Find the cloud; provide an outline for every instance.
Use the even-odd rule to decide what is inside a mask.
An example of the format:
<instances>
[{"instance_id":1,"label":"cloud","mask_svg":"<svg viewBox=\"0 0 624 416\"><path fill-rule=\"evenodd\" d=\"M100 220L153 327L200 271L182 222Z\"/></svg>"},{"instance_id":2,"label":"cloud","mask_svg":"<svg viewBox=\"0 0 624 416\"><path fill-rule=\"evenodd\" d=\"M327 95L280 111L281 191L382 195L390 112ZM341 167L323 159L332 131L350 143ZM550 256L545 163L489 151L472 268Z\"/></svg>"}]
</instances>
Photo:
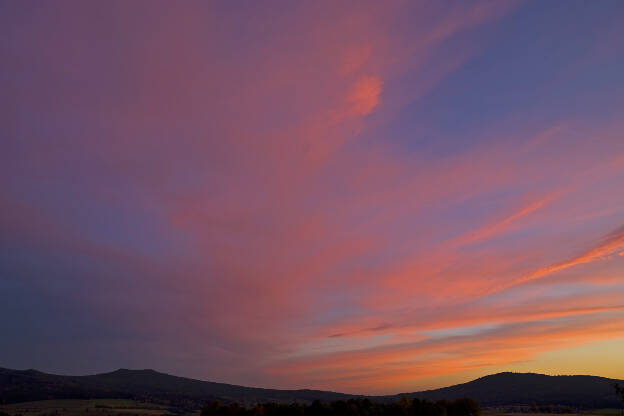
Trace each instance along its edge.
<instances>
[{"instance_id":1,"label":"cloud","mask_svg":"<svg viewBox=\"0 0 624 416\"><path fill-rule=\"evenodd\" d=\"M13 344L0 350L8 365L26 363L46 346L67 359L47 362L45 369L66 372L74 358L85 363L82 373L122 366L152 367L186 376L267 387L310 387L369 392L417 388L423 377L457 373L531 359L538 353L616 335L621 329L621 227L593 246L595 236L621 222L622 122L603 113L604 108L619 109L613 89L578 88L560 104L561 84L552 95L521 75L549 69L506 66L509 38L505 29L514 23L515 3L365 3L354 7L329 1L309 7L241 8L158 3L148 10L120 2L115 8L78 2L69 7L44 7L36 13L13 5L1 19L7 28L7 94L0 99L8 137L0 166L6 185L0 199L0 216L3 281L19 324L1 321ZM71 345L54 343L48 334L72 341ZM99 332L102 349L86 338ZM579 118L576 106L596 109ZM519 86L509 84L509 73L518 75ZM498 95L500 84L514 93Z\"/></svg>"},{"instance_id":2,"label":"cloud","mask_svg":"<svg viewBox=\"0 0 624 416\"><path fill-rule=\"evenodd\" d=\"M460 244L472 244L495 236L510 229L513 225L524 217L531 215L559 196L563 192L557 191L546 196L530 202L501 220L478 229L460 238Z\"/></svg>"},{"instance_id":3,"label":"cloud","mask_svg":"<svg viewBox=\"0 0 624 416\"><path fill-rule=\"evenodd\" d=\"M565 318L503 325L471 335L461 335L427 339L411 342L390 344L365 350L341 352L296 360L280 367L279 372L298 374L305 373L313 380L328 380L328 385L345 385L357 391L368 386L384 382L388 391L405 391L410 388L410 383L419 378L431 377L455 371L461 371L507 364L528 359L537 353L557 349L566 345L582 343L591 340L616 338L622 329L621 310L600 315L577 317L573 320Z\"/></svg>"},{"instance_id":4,"label":"cloud","mask_svg":"<svg viewBox=\"0 0 624 416\"><path fill-rule=\"evenodd\" d=\"M367 76L359 79L353 87L349 95L348 99L352 106L350 111L354 114L359 115L367 115L379 104L379 96L381 92L381 82L378 77L371 76Z\"/></svg>"},{"instance_id":5,"label":"cloud","mask_svg":"<svg viewBox=\"0 0 624 416\"><path fill-rule=\"evenodd\" d=\"M617 253L624 245L624 227L620 227L603 237L602 241L592 248L569 260L539 269L514 281L513 284L516 284L539 279L575 266L605 259L609 256Z\"/></svg>"}]
</instances>

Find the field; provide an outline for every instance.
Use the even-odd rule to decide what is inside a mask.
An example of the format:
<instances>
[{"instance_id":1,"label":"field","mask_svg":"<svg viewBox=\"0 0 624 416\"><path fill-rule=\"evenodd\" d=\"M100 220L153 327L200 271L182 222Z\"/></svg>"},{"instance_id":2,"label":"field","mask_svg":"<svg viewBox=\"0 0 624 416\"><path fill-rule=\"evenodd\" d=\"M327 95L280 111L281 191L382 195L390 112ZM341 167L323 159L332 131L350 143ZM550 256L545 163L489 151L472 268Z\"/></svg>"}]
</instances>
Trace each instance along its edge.
<instances>
[{"instance_id":1,"label":"field","mask_svg":"<svg viewBox=\"0 0 624 416\"><path fill-rule=\"evenodd\" d=\"M167 407L148 403L144 403L131 400L119 399L98 399L94 400L46 400L30 402L26 402L0 406L0 412L5 412L12 416L20 415L25 416L120 416L149 416L172 415Z\"/></svg>"},{"instance_id":2,"label":"field","mask_svg":"<svg viewBox=\"0 0 624 416\"><path fill-rule=\"evenodd\" d=\"M92 400L46 400L27 402L5 405L0 405L0 413L4 412L12 416L162 416L179 414L169 407L156 404L123 399L94 399ZM530 416L619 416L623 413L621 409L601 409L588 411L581 413L542 413L506 412L485 408L482 416L517 416L521 415ZM199 412L189 415L197 416Z\"/></svg>"}]
</instances>

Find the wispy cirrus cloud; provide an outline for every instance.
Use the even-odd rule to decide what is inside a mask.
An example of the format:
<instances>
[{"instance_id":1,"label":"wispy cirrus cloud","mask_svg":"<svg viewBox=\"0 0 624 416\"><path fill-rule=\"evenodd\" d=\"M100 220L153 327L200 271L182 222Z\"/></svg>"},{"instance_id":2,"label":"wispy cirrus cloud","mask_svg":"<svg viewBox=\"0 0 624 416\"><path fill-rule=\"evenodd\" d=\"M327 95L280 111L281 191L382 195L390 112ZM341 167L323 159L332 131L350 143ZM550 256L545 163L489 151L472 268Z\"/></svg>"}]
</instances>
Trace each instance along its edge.
<instances>
[{"instance_id":1,"label":"wispy cirrus cloud","mask_svg":"<svg viewBox=\"0 0 624 416\"><path fill-rule=\"evenodd\" d=\"M539 269L526 276L521 277L517 282L519 283L543 278L549 275L566 269L572 267L604 259L618 254L624 247L624 227L620 227L603 237L601 242L595 246L579 255L572 258L566 261Z\"/></svg>"}]
</instances>

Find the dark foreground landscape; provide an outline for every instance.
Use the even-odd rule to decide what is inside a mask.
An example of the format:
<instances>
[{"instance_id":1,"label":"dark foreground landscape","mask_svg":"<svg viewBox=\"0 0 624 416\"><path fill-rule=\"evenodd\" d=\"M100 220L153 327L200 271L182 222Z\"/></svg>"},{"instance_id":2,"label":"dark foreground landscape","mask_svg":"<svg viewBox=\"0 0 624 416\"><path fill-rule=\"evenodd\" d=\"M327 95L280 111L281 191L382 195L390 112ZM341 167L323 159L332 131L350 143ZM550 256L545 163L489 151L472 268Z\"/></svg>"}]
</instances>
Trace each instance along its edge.
<instances>
[{"instance_id":1,"label":"dark foreground landscape","mask_svg":"<svg viewBox=\"0 0 624 416\"><path fill-rule=\"evenodd\" d=\"M203 407L204 413L216 416L275 415L364 414L370 416L395 414L437 416L461 416L475 413L472 402L491 412L574 413L600 409L619 409L621 403L613 387L619 381L595 376L550 376L527 373L501 373L480 378L470 382L440 389L385 396L360 396L317 390L282 390L255 388L183 378L148 370L119 370L109 373L87 376L64 376L48 374L33 370L0 369L0 401L4 412L11 415L80 414L96 411L100 414L143 414L198 413ZM602 410L602 414L617 413L617 410ZM474 401L460 401L467 397Z\"/></svg>"}]
</instances>

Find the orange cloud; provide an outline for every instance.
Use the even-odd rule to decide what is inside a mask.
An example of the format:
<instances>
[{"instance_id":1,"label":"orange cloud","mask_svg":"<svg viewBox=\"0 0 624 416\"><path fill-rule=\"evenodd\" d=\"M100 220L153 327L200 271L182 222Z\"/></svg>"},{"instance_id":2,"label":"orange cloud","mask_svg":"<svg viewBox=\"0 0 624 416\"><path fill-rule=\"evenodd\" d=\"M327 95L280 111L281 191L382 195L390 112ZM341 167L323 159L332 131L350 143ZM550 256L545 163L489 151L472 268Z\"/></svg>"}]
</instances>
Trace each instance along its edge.
<instances>
[{"instance_id":1,"label":"orange cloud","mask_svg":"<svg viewBox=\"0 0 624 416\"><path fill-rule=\"evenodd\" d=\"M560 271L579 265L584 264L603 259L612 254L614 254L624 246L624 227L620 227L604 237L601 243L585 252L571 259L554 265L541 268L533 272L514 281L513 284L516 284L539 279Z\"/></svg>"},{"instance_id":2,"label":"orange cloud","mask_svg":"<svg viewBox=\"0 0 624 416\"><path fill-rule=\"evenodd\" d=\"M513 224L515 222L539 210L547 204L562 194L562 191L556 191L544 197L529 203L510 215L503 219L474 231L459 239L459 244L471 244L494 236L509 229Z\"/></svg>"},{"instance_id":3,"label":"orange cloud","mask_svg":"<svg viewBox=\"0 0 624 416\"><path fill-rule=\"evenodd\" d=\"M317 387L330 388L335 385L347 386L357 392L369 386L384 385L386 390L391 392L415 390L419 379L434 376L484 367L503 365L528 359L536 354L593 340L607 339L619 336L624 328L620 311L578 318L573 321L559 320L545 321L523 324L512 324L488 330L475 335L465 335L378 347L369 350L344 352L317 357L310 357L281 365L277 371L283 373L307 374Z\"/></svg>"},{"instance_id":4,"label":"orange cloud","mask_svg":"<svg viewBox=\"0 0 624 416\"><path fill-rule=\"evenodd\" d=\"M379 96L381 92L381 82L379 78L374 76L366 76L359 79L353 87L348 97L348 101L351 103L351 113L358 115L367 115L376 107L379 102Z\"/></svg>"}]
</instances>

